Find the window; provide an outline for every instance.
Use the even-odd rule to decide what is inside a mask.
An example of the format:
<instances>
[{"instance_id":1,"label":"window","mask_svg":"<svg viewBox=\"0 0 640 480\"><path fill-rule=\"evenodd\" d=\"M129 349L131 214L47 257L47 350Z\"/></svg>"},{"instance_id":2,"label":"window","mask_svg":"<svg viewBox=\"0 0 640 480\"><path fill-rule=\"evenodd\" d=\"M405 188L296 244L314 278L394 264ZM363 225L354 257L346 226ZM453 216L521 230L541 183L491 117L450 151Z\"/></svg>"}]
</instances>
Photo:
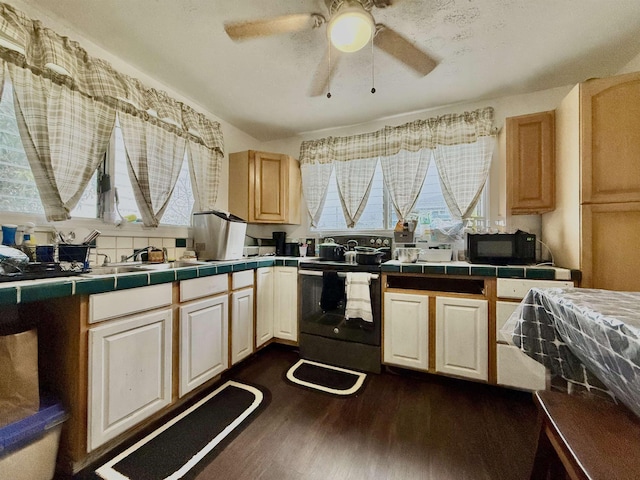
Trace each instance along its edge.
<instances>
[{"instance_id":1,"label":"window","mask_svg":"<svg viewBox=\"0 0 640 480\"><path fill-rule=\"evenodd\" d=\"M24 214L44 215L44 211L30 166L23 147L18 128L13 100L13 89L8 78L5 83L0 105L0 212L8 212ZM98 201L97 182L98 175L95 173L76 207L72 212L72 217L96 218Z\"/></svg>"},{"instance_id":2,"label":"window","mask_svg":"<svg viewBox=\"0 0 640 480\"><path fill-rule=\"evenodd\" d=\"M44 216L44 211L33 175L22 144L15 115L11 82L7 78L0 103L0 212ZM124 145L120 128L116 124L113 141L115 148L108 153L106 161L94 174L75 209L71 213L72 218L100 218L98 180L103 172L109 173L118 192L118 208L123 217L139 218L140 216L128 175ZM162 225L189 226L194 201L192 191L186 152L179 177L162 220ZM115 189L111 188L110 194L114 195Z\"/></svg>"},{"instance_id":3,"label":"window","mask_svg":"<svg viewBox=\"0 0 640 480\"><path fill-rule=\"evenodd\" d=\"M382 168L378 161L374 175L370 194L368 202L362 215L353 230L374 230L386 228L384 225L385 215L386 193L383 183ZM327 195L320 219L318 223L317 230L346 230L347 228L340 199L334 170L330 178Z\"/></svg>"},{"instance_id":4,"label":"window","mask_svg":"<svg viewBox=\"0 0 640 480\"><path fill-rule=\"evenodd\" d=\"M424 224L428 224L436 228L446 228L461 223L451 217L442 192L436 164L432 158L422 190L411 214L418 218ZM384 185L381 166L379 161L374 176L370 195L367 205L363 214L353 230L390 230L394 228L398 220L397 215ZM340 200L334 171L331 176L324 206L318 225L314 230L321 231L338 231L347 230ZM483 194L475 209L475 216L483 217L486 210L486 195L487 189L486 184Z\"/></svg>"}]
</instances>

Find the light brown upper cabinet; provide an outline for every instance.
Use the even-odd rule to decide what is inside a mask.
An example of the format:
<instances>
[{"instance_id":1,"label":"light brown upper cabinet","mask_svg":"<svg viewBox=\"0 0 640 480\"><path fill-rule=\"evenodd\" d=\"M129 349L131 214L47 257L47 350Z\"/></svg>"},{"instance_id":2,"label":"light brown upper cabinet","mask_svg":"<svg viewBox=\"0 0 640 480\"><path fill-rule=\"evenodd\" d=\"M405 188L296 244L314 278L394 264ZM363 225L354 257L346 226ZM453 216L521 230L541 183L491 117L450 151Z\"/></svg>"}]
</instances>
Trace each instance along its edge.
<instances>
[{"instance_id":1,"label":"light brown upper cabinet","mask_svg":"<svg viewBox=\"0 0 640 480\"><path fill-rule=\"evenodd\" d=\"M603 203L640 201L640 74L630 74L603 79L591 80L582 84L580 105L582 148L582 203Z\"/></svg>"},{"instance_id":2,"label":"light brown upper cabinet","mask_svg":"<svg viewBox=\"0 0 640 480\"><path fill-rule=\"evenodd\" d=\"M249 150L230 154L229 159L229 212L252 223L285 224L300 224L301 181L299 163L288 155Z\"/></svg>"},{"instance_id":3,"label":"light brown upper cabinet","mask_svg":"<svg viewBox=\"0 0 640 480\"><path fill-rule=\"evenodd\" d=\"M555 209L555 116L554 111L548 111L532 114L506 118L507 175L507 195L509 212L513 215L520 214L541 214Z\"/></svg>"},{"instance_id":4,"label":"light brown upper cabinet","mask_svg":"<svg viewBox=\"0 0 640 480\"><path fill-rule=\"evenodd\" d=\"M556 109L556 210L542 215L542 240L549 246L559 266L578 269L582 272L581 287L617 290L640 291L640 257L637 253L637 240L640 236L640 72L601 79L589 80L573 88Z\"/></svg>"}]
</instances>

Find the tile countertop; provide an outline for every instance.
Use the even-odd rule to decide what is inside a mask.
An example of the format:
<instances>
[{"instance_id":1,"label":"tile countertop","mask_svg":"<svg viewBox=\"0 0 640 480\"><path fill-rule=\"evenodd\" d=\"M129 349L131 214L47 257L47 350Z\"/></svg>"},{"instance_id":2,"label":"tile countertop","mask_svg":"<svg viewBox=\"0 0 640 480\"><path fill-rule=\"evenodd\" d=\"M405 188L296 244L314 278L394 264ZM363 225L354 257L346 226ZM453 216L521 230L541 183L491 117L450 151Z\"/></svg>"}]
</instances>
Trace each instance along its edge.
<instances>
[{"instance_id":1,"label":"tile countertop","mask_svg":"<svg viewBox=\"0 0 640 480\"><path fill-rule=\"evenodd\" d=\"M0 282L0 305L12 305L74 295L86 295L146 286L183 280L277 265L298 267L298 258L271 257L251 257L233 261L210 262L205 264L198 262L193 265L176 268L160 270L142 270L138 272L98 275L90 274L82 274L74 276L35 280L27 280L12 282Z\"/></svg>"},{"instance_id":2,"label":"tile countertop","mask_svg":"<svg viewBox=\"0 0 640 480\"><path fill-rule=\"evenodd\" d=\"M499 266L480 264L473 264L463 261L441 262L430 262L402 263L396 260L383 263L382 268L383 273L391 273L395 272L406 273L415 273L435 275L451 275L474 276L506 278L517 278L537 280L573 280L577 271L545 265L537 266Z\"/></svg>"},{"instance_id":3,"label":"tile countertop","mask_svg":"<svg viewBox=\"0 0 640 480\"><path fill-rule=\"evenodd\" d=\"M190 266L164 270L147 270L114 274L96 275L84 275L47 279L10 282L0 282L0 305L12 305L74 295L86 295L146 286L257 268L272 266L296 266L304 258L270 257L250 257L234 261L221 261L204 264L200 262ZM506 278L522 278L544 280L571 280L573 271L565 269L546 266L508 267L470 264L466 262L431 262L401 263L397 261L389 261L381 265L382 273L415 273L435 275L460 275Z\"/></svg>"}]
</instances>

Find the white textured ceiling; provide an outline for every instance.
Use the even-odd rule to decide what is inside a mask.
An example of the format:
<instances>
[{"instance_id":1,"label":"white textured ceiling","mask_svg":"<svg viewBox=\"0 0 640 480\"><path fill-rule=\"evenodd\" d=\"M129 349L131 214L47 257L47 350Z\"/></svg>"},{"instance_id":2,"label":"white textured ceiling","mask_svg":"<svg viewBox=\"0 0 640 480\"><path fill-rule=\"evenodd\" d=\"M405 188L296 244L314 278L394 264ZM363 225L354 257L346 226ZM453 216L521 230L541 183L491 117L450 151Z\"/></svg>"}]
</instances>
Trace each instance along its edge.
<instances>
[{"instance_id":1,"label":"white textured ceiling","mask_svg":"<svg viewBox=\"0 0 640 480\"><path fill-rule=\"evenodd\" d=\"M385 23L437 59L439 66L423 78L380 50L374 52L376 94L371 94L371 48L344 57L331 84L332 98L307 96L311 79L326 47L325 26L317 29L233 43L224 32L223 22L310 12L327 14L324 0L25 0L26 4L43 11L96 44L201 105L214 114L260 140L270 140L321 129L356 124L408 112L460 102L535 91L578 82L589 78L614 74L640 52L640 0L394 0L392 7L372 10L377 23Z\"/></svg>"}]
</instances>

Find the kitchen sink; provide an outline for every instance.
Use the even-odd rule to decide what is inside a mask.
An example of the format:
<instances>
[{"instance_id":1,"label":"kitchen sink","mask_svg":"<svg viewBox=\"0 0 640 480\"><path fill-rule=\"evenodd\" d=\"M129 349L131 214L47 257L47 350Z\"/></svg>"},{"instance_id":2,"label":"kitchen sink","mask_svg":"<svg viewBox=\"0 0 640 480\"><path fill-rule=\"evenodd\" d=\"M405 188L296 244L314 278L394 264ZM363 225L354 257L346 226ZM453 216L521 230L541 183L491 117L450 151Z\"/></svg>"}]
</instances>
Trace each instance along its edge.
<instances>
[{"instance_id":1,"label":"kitchen sink","mask_svg":"<svg viewBox=\"0 0 640 480\"><path fill-rule=\"evenodd\" d=\"M186 267L194 267L200 265L209 265L205 262L179 261L172 261L174 262L160 263L145 263L140 265L138 269L147 270L162 270L179 268Z\"/></svg>"},{"instance_id":2,"label":"kitchen sink","mask_svg":"<svg viewBox=\"0 0 640 480\"><path fill-rule=\"evenodd\" d=\"M208 265L208 263L204 262L172 261L174 262L160 263L146 263L124 264L114 264L105 266L93 267L90 272L85 273L84 275L89 276L111 275L123 273L139 272L143 272L173 269L185 267L194 267L200 265Z\"/></svg>"},{"instance_id":3,"label":"kitchen sink","mask_svg":"<svg viewBox=\"0 0 640 480\"><path fill-rule=\"evenodd\" d=\"M147 270L140 265L131 265L127 266L123 265L119 265L117 266L108 266L92 267L91 271L84 274L85 275L93 276L106 275L110 275L122 273L139 272Z\"/></svg>"}]
</instances>

